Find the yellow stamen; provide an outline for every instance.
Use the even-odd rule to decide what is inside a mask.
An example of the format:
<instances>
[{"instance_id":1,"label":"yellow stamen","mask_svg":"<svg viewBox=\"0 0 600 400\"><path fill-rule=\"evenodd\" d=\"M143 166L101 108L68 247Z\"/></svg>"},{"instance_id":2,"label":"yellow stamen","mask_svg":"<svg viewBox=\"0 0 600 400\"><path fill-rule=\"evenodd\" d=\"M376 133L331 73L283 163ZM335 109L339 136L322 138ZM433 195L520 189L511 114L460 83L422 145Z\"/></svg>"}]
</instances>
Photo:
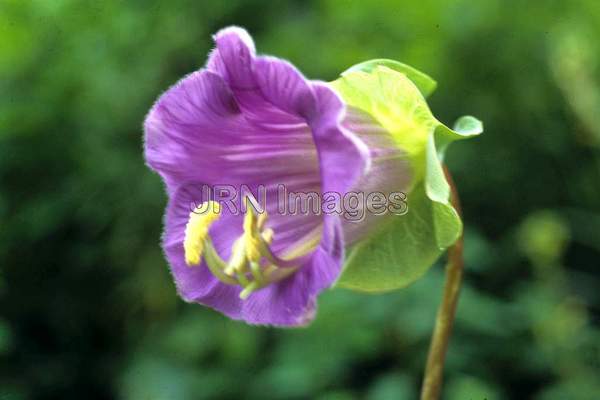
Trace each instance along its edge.
<instances>
[{"instance_id":1,"label":"yellow stamen","mask_svg":"<svg viewBox=\"0 0 600 400\"><path fill-rule=\"evenodd\" d=\"M243 237L239 237L234 243L232 247L232 251L230 259L226 268L224 272L228 275L233 276L235 272L240 272L245 270L246 258L245 246L244 242Z\"/></svg>"},{"instance_id":2,"label":"yellow stamen","mask_svg":"<svg viewBox=\"0 0 600 400\"><path fill-rule=\"evenodd\" d=\"M219 203L212 201L208 201L195 208L190 214L188 222L186 226L184 242L185 259L187 266L199 265L204 248L205 242L208 236L208 232L210 225L218 219L221 211Z\"/></svg>"},{"instance_id":3,"label":"yellow stamen","mask_svg":"<svg viewBox=\"0 0 600 400\"><path fill-rule=\"evenodd\" d=\"M274 237L274 231L271 229L266 229L266 230L262 232L262 237L264 241L267 245L269 245L271 244Z\"/></svg>"},{"instance_id":4,"label":"yellow stamen","mask_svg":"<svg viewBox=\"0 0 600 400\"><path fill-rule=\"evenodd\" d=\"M234 242L230 259L228 265L225 270L226 274L232 276L236 273L246 273L248 270L248 264L258 262L262 256L260 247L261 243L261 230L266 221L266 213L262 213L257 218L254 213L247 205L247 210L244 218L243 227L244 231L243 235ZM264 233L268 234L266 230ZM272 236L272 230L270 235Z\"/></svg>"},{"instance_id":5,"label":"yellow stamen","mask_svg":"<svg viewBox=\"0 0 600 400\"><path fill-rule=\"evenodd\" d=\"M211 201L203 203L192 212L186 225L184 242L185 258L187 265L198 265L203 256L212 274L222 282L229 285L240 285L243 289L239 295L241 299L246 299L254 292L266 286L285 279L297 271L299 265L291 267L287 261L304 255L317 246L321 233L317 231L312 232L296 246L284 253L281 258L275 257L270 248L273 241L274 231L265 227L268 217L265 211L257 215L246 199L246 212L243 223L243 233L233 244L230 258L227 262L220 257L213 245L208 232L211 224L219 218L221 210L218 203ZM280 265L282 260L287 266Z\"/></svg>"},{"instance_id":6,"label":"yellow stamen","mask_svg":"<svg viewBox=\"0 0 600 400\"><path fill-rule=\"evenodd\" d=\"M264 211L260 214L259 214L257 222L257 229L260 231L262 231L268 218L267 212L265 211Z\"/></svg>"},{"instance_id":7,"label":"yellow stamen","mask_svg":"<svg viewBox=\"0 0 600 400\"><path fill-rule=\"evenodd\" d=\"M244 221L244 233L243 238L247 259L251 262L256 262L260 260L261 256L260 246L261 242L260 233L258 227L258 223L257 219L252 210L248 209Z\"/></svg>"}]
</instances>

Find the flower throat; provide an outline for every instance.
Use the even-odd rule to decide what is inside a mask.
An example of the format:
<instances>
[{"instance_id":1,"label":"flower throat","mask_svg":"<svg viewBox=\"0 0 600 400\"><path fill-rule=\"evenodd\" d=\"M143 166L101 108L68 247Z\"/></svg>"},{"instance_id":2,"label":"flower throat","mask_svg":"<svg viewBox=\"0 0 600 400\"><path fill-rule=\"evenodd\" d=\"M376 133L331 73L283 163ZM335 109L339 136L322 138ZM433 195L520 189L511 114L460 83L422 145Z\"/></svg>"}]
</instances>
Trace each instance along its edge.
<instances>
[{"instance_id":1,"label":"flower throat","mask_svg":"<svg viewBox=\"0 0 600 400\"><path fill-rule=\"evenodd\" d=\"M239 297L244 300L253 292L271 284L283 280L296 272L302 263L302 259L316 246L320 235L311 235L311 240L306 241L300 246L289 252L286 259L279 258L272 251L270 247L274 236L274 230L265 227L268 217L266 211L256 215L246 198L246 211L243 223L243 234L233 242L230 259L226 261L222 259L214 247L208 231L211 225L221 216L221 205L214 201L207 201L195 208L190 214L185 231L184 248L186 264L191 267L198 266L203 256L211 273L223 283L242 287Z\"/></svg>"}]
</instances>

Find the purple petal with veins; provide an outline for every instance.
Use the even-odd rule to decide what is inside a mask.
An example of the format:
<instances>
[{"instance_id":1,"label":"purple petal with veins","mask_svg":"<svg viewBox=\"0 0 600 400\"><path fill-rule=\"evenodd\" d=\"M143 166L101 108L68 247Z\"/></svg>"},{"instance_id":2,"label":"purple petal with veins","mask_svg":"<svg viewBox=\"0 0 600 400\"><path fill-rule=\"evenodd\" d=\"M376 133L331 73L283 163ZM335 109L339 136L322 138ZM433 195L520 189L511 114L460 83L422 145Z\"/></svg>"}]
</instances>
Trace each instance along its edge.
<instances>
[{"instance_id":1,"label":"purple petal with veins","mask_svg":"<svg viewBox=\"0 0 600 400\"><path fill-rule=\"evenodd\" d=\"M281 215L277 210L277 187L284 184L288 191L323 193L333 191L344 194L361 182L370 163L370 151L362 140L343 125L346 108L336 93L322 82L308 80L291 64L281 59L256 55L252 39L245 30L233 27L222 30L215 35L216 48L211 54L206 67L185 77L161 96L151 109L145 121L145 155L147 164L164 179L169 197L166 214L163 247L179 292L186 301L199 303L213 308L232 318L255 324L290 326L306 324L314 317L317 294L333 284L339 274L344 255L343 224L339 215L313 214ZM204 259L199 266L189 267L185 261L183 245L191 204L208 200L200 189L203 185L246 185L251 188L266 187L268 221L266 227L275 231L271 249L277 256L288 253L311 237L316 238L314 246L300 259L301 263L293 274L253 292L244 300L240 298L241 287L224 283L212 275ZM222 217L211 226L209 234L219 256L228 260L234 243L242 234L244 217L224 210Z\"/></svg>"}]
</instances>

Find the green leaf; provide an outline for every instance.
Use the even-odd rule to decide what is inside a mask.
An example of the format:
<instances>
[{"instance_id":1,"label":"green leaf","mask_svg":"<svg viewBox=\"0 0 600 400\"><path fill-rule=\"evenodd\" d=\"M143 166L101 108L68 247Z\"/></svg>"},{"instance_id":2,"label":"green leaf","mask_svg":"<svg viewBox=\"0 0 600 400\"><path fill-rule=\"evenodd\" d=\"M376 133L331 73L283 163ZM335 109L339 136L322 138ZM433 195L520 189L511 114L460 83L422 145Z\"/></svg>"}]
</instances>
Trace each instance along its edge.
<instances>
[{"instance_id":1,"label":"green leaf","mask_svg":"<svg viewBox=\"0 0 600 400\"><path fill-rule=\"evenodd\" d=\"M383 66L404 74L414 83L424 97L428 97L433 93L437 86L437 82L424 73L406 64L390 59L373 59L355 65L351 67L340 75L342 75L353 72L360 71L369 73L379 66Z\"/></svg>"},{"instance_id":2,"label":"green leaf","mask_svg":"<svg viewBox=\"0 0 600 400\"><path fill-rule=\"evenodd\" d=\"M394 143L406 154L412 170L413 177L408 194L408 212L403 216L389 215L374 233L350 249L338 286L368 292L379 292L405 287L423 275L442 253L458 239L462 231L462 223L458 214L449 202L450 188L442 167L444 152L449 143L477 135L482 132L482 123L474 117L461 117L452 130L433 117L424 97L424 93L429 93L407 75L405 65L388 60L373 60L358 65L343 73L341 77L331 84L349 106L367 113L388 132Z\"/></svg>"}]
</instances>

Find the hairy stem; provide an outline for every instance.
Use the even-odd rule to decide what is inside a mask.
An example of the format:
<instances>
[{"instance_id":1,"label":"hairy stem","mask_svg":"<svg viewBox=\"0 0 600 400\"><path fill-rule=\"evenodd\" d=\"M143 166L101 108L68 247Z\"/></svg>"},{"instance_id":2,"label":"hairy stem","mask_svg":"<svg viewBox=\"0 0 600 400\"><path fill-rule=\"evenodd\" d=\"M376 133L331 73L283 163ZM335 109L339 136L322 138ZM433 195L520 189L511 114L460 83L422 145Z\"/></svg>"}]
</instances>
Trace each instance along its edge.
<instances>
[{"instance_id":1,"label":"hairy stem","mask_svg":"<svg viewBox=\"0 0 600 400\"><path fill-rule=\"evenodd\" d=\"M456 310L460 289L463 271L463 234L448 251L448 260L446 268L446 278L443 291L442 301L438 309L435 325L430 345L421 392L421 400L437 400L440 395L442 384L444 363ZM445 174L451 188L451 202L460 216L461 210L457 190L448 169L444 167Z\"/></svg>"}]
</instances>

